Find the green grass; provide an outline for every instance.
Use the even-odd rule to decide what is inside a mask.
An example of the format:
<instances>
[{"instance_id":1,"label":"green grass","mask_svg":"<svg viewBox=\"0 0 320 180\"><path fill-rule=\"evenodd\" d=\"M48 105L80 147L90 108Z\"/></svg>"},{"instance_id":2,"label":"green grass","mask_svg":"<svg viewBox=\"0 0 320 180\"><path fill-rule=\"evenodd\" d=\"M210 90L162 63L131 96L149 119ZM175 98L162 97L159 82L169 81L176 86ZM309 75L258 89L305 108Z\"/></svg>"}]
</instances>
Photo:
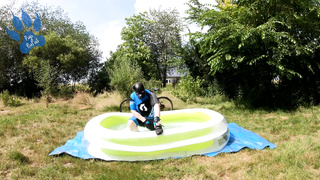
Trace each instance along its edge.
<instances>
[{"instance_id":1,"label":"green grass","mask_svg":"<svg viewBox=\"0 0 320 180\"><path fill-rule=\"evenodd\" d=\"M65 144L67 140L74 138L77 132L83 130L87 122L92 118L107 111L117 111L116 103L120 103L121 98L111 95L94 98L90 97L86 99L89 103L85 103L80 99L71 101L57 100L46 109L44 101L32 101L22 100L22 106L14 107L5 107L0 102L0 179L320 179L320 106L298 109L292 112L280 111L252 110L237 106L233 103L217 97L209 98L197 98L196 103L185 103L174 97L167 92L162 92L173 100L175 109L196 108L206 108L214 110L224 115L229 123L234 123L258 134L278 146L274 149L255 150L244 149L236 153L220 154L214 157L196 156L178 159L171 159L137 162L110 162L98 160L84 160L67 155L55 156L48 156L54 149Z\"/></svg>"}]
</instances>

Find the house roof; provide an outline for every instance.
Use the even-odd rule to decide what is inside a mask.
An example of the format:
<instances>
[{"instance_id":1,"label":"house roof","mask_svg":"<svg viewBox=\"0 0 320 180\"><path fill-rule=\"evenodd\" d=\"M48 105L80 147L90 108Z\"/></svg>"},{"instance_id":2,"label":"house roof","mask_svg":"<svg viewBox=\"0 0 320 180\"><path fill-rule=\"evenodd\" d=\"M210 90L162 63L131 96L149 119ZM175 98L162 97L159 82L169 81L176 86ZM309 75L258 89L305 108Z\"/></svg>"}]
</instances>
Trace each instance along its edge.
<instances>
[{"instance_id":1,"label":"house roof","mask_svg":"<svg viewBox=\"0 0 320 180\"><path fill-rule=\"evenodd\" d=\"M177 68L169 68L167 72L167 76L168 78L172 77L170 78L175 77L181 77L186 75L186 72L181 73L180 71L179 73Z\"/></svg>"}]
</instances>

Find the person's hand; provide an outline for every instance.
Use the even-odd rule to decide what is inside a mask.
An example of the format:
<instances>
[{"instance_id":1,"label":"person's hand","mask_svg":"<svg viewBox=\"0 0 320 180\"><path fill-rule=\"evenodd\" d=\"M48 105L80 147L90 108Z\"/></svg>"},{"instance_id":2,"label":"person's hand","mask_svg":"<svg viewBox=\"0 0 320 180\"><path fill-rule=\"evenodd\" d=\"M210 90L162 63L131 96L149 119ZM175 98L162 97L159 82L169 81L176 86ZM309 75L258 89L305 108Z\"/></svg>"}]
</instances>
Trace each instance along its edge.
<instances>
[{"instance_id":1,"label":"person's hand","mask_svg":"<svg viewBox=\"0 0 320 180\"><path fill-rule=\"evenodd\" d=\"M147 119L147 118L144 117L144 120L141 122L146 123Z\"/></svg>"},{"instance_id":2,"label":"person's hand","mask_svg":"<svg viewBox=\"0 0 320 180\"><path fill-rule=\"evenodd\" d=\"M157 117L154 117L154 122L157 123L161 121L159 117L155 116Z\"/></svg>"}]
</instances>

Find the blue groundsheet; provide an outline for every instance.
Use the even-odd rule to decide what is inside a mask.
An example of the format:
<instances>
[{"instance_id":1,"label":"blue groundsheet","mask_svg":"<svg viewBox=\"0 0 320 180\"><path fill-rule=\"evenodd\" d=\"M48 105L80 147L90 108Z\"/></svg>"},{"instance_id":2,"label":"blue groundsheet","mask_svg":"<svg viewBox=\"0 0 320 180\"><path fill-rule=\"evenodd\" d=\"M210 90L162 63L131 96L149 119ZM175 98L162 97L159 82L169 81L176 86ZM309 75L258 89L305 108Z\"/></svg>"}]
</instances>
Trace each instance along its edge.
<instances>
[{"instance_id":1,"label":"blue groundsheet","mask_svg":"<svg viewBox=\"0 0 320 180\"><path fill-rule=\"evenodd\" d=\"M220 153L228 153L237 152L244 148L257 149L261 150L267 147L274 149L276 145L266 140L257 134L247 130L239 126L235 123L229 123L228 126L230 133L230 137L229 141L225 147L218 152L214 152L203 154L207 156L212 157ZM84 159L91 159L96 157L91 156L87 151L87 147L86 142L83 138L84 134L84 130L77 133L75 138L67 141L65 145L57 148L52 152L48 155L59 155L65 153L70 155L76 157Z\"/></svg>"}]
</instances>

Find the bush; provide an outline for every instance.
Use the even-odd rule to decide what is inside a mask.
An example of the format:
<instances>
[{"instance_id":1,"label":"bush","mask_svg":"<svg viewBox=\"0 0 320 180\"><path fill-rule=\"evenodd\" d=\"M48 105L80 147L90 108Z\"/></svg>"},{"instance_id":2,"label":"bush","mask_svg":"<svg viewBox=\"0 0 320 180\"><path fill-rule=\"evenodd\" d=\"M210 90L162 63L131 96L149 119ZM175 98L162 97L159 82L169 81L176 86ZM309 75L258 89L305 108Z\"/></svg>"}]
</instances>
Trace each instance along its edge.
<instances>
[{"instance_id":1,"label":"bush","mask_svg":"<svg viewBox=\"0 0 320 180\"><path fill-rule=\"evenodd\" d=\"M144 80L141 68L134 64L129 60L124 58L125 59L119 59L115 64L113 69L110 69L110 78L111 82L110 83L115 89L123 97L128 97L132 92L132 87L135 82L143 82Z\"/></svg>"},{"instance_id":2,"label":"bush","mask_svg":"<svg viewBox=\"0 0 320 180\"><path fill-rule=\"evenodd\" d=\"M193 101L195 97L205 95L206 92L202 87L204 80L200 79L199 77L195 78L189 75L183 77L182 78L174 89L173 94L179 98L184 101Z\"/></svg>"},{"instance_id":3,"label":"bush","mask_svg":"<svg viewBox=\"0 0 320 180\"><path fill-rule=\"evenodd\" d=\"M9 106L21 106L22 104L19 98L14 96L11 96L9 102Z\"/></svg>"},{"instance_id":4,"label":"bush","mask_svg":"<svg viewBox=\"0 0 320 180\"><path fill-rule=\"evenodd\" d=\"M108 72L108 68L107 70L106 66L104 66L99 70L97 71L92 73L89 78L87 82L89 87L90 87L90 92L93 93L94 96L99 95L97 94L102 93L107 90L110 90L110 78Z\"/></svg>"},{"instance_id":5,"label":"bush","mask_svg":"<svg viewBox=\"0 0 320 180\"><path fill-rule=\"evenodd\" d=\"M59 91L58 96L62 98L67 98L65 99L73 98L73 96L75 92L74 88L72 87L74 86L68 85L63 85L59 87Z\"/></svg>"},{"instance_id":6,"label":"bush","mask_svg":"<svg viewBox=\"0 0 320 180\"><path fill-rule=\"evenodd\" d=\"M2 93L1 94L1 99L3 102L4 106L8 106L8 104L10 99L10 95L8 90L6 90Z\"/></svg>"},{"instance_id":7,"label":"bush","mask_svg":"<svg viewBox=\"0 0 320 180\"><path fill-rule=\"evenodd\" d=\"M75 87L75 91L77 92L81 92L90 93L91 90L89 85L84 83L83 84L79 83L80 84L76 84Z\"/></svg>"},{"instance_id":8,"label":"bush","mask_svg":"<svg viewBox=\"0 0 320 180\"><path fill-rule=\"evenodd\" d=\"M1 95L1 99L3 102L4 106L20 106L22 104L19 98L15 97L16 96L11 96L8 90L5 90Z\"/></svg>"},{"instance_id":9,"label":"bush","mask_svg":"<svg viewBox=\"0 0 320 180\"><path fill-rule=\"evenodd\" d=\"M142 84L143 82L145 88L151 90L153 88L157 88L161 87L162 83L160 80L157 80L153 78L152 78L148 81L142 81ZM160 93L159 91L156 93ZM131 89L132 91L132 88Z\"/></svg>"}]
</instances>

